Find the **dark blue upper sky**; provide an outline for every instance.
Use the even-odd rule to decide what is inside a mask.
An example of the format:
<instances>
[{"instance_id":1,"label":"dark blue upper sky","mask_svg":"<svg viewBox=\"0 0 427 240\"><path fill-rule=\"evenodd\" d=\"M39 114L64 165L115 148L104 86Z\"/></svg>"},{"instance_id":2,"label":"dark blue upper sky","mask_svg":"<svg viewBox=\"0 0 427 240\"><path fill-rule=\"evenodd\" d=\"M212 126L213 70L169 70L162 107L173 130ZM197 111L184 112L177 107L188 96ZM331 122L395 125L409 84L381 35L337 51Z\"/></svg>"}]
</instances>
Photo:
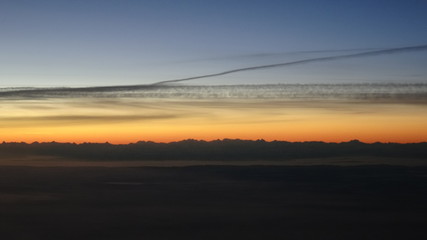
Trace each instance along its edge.
<instances>
[{"instance_id":1,"label":"dark blue upper sky","mask_svg":"<svg viewBox=\"0 0 427 240\"><path fill-rule=\"evenodd\" d=\"M1 0L0 5L0 86L77 86L131 84L142 84L209 73L238 68L324 56L347 54L356 51L328 51L333 50L384 48L427 44L427 0L362 0L358 1L336 0L321 1L309 0L288 1L258 0L173 1L115 0ZM270 83L341 82L427 82L427 51L303 65L278 69L271 69L236 74L210 79L195 81L191 83ZM324 52L294 52L328 50Z\"/></svg>"}]
</instances>

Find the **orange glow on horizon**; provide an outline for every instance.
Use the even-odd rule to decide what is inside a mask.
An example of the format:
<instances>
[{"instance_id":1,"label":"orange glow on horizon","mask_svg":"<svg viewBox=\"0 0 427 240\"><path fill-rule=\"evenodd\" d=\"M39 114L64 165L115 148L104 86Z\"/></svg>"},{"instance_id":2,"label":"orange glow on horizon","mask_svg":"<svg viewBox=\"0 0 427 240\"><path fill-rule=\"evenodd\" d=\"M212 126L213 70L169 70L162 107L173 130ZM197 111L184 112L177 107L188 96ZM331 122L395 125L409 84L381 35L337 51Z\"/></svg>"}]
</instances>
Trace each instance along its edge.
<instances>
[{"instance_id":1,"label":"orange glow on horizon","mask_svg":"<svg viewBox=\"0 0 427 240\"><path fill-rule=\"evenodd\" d=\"M121 144L133 143L139 141L168 142L190 139L205 140L207 141L226 138L231 139L253 140L262 139L269 141L277 140L295 142L312 141L343 142L355 139L369 143L378 142L414 143L427 141L427 111L424 105L344 103L328 102L316 105L304 103L274 102L264 106L260 102L247 103L225 102L220 104L209 102L156 102L156 108L141 107L136 108L123 104L116 108L90 108L74 102L71 108L62 108L63 102L31 102L27 103L21 101L22 105L31 105L24 108L6 105L2 108L9 111L7 118L0 119L1 131L0 141L13 142L73 142L77 143L90 142ZM33 108L35 103L40 109Z\"/></svg>"}]
</instances>

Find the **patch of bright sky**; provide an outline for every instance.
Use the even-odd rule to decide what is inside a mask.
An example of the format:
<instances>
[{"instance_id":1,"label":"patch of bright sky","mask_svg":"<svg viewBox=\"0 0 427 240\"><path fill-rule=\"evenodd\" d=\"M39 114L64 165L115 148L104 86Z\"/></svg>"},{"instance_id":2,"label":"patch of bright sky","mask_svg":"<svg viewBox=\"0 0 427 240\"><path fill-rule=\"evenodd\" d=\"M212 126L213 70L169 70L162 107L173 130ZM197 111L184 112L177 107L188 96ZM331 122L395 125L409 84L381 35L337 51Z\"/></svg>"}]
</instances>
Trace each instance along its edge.
<instances>
[{"instance_id":1,"label":"patch of bright sky","mask_svg":"<svg viewBox=\"0 0 427 240\"><path fill-rule=\"evenodd\" d=\"M340 53L253 56L253 54L282 53L297 51L398 47L427 44L427 2L423 0L395 0L359 1L335 0L325 1L305 0L293 1L229 0L203 1L189 0L185 1L89 0L66 1L62 0L1 0L0 8L0 86L89 86L102 85L145 84L165 80L213 73L231 69L307 58L315 56L336 55ZM270 69L240 73L209 80L196 80L192 84L210 84L338 82L427 82L427 51L415 53L408 53L298 66L280 69Z\"/></svg>"}]
</instances>

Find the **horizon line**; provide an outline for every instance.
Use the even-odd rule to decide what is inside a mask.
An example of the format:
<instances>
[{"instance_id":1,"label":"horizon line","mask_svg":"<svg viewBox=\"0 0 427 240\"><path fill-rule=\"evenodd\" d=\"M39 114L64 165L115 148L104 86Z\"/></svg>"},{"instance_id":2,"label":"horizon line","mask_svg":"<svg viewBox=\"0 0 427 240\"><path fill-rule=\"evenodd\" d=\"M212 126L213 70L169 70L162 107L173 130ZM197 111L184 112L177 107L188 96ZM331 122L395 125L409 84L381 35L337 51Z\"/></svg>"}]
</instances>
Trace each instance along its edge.
<instances>
[{"instance_id":1,"label":"horizon line","mask_svg":"<svg viewBox=\"0 0 427 240\"><path fill-rule=\"evenodd\" d=\"M1 141L0 145L5 144L58 144L74 144L78 145L87 144L98 144L121 145L128 145L144 143L165 144L169 144L185 142L203 142L205 143L233 141L256 142L260 142L271 143L275 142L290 143L313 143L336 144L349 143L372 144L426 144L427 140L422 141L418 142L394 142L372 141L368 142L355 139L344 141L339 142L329 141L313 140L309 141L296 141L276 140L254 139L225 138L212 140L208 140L188 138L176 141L170 141L166 142L146 140L140 140L135 142L121 143L110 143L109 141L101 142L59 142L54 140L52 141L35 141L31 142L19 141Z\"/></svg>"}]
</instances>

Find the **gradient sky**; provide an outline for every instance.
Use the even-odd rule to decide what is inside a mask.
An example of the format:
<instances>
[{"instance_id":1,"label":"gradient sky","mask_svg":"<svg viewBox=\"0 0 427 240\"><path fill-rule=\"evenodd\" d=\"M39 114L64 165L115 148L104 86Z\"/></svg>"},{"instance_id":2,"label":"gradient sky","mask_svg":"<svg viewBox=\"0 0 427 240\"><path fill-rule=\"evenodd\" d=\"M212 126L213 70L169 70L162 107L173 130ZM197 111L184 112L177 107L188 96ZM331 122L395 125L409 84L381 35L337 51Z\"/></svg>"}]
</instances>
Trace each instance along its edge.
<instances>
[{"instance_id":1,"label":"gradient sky","mask_svg":"<svg viewBox=\"0 0 427 240\"><path fill-rule=\"evenodd\" d=\"M398 0L260 1L206 0L202 1L84 0L1 0L0 5L0 141L23 141L100 142L125 143L147 140L167 142L191 138L210 140L228 138L304 141L345 141L356 139L368 142L419 142L427 140L427 0ZM255 87L241 86L225 88L151 86L147 88L122 90L115 88L110 91L69 89L65 90L23 90L15 87L76 87L144 84L216 73L234 69L381 50L423 45L418 51L401 51L388 54L312 62L298 65L241 72L216 77L193 80L183 84L216 85L259 84ZM269 83L294 84L301 83L310 85L261 85ZM314 85L310 83L334 84L338 83L351 85Z\"/></svg>"},{"instance_id":2,"label":"gradient sky","mask_svg":"<svg viewBox=\"0 0 427 240\"><path fill-rule=\"evenodd\" d=\"M400 47L427 44L427 2L423 0L377 0L345 1L341 0L319 1L300 0L296 1L256 1L252 0L238 1L229 0L201 1L87 0L2 0L0 6L0 86L88 86L130 84L143 84L172 79L213 73L230 69L323 56L338 55L352 52L337 52L328 50L343 50ZM235 74L214 79L193 81L194 84L283 83L332 82L427 82L427 54L423 52L313 64L296 67ZM300 51L324 51L320 53L294 53Z\"/></svg>"}]
</instances>

